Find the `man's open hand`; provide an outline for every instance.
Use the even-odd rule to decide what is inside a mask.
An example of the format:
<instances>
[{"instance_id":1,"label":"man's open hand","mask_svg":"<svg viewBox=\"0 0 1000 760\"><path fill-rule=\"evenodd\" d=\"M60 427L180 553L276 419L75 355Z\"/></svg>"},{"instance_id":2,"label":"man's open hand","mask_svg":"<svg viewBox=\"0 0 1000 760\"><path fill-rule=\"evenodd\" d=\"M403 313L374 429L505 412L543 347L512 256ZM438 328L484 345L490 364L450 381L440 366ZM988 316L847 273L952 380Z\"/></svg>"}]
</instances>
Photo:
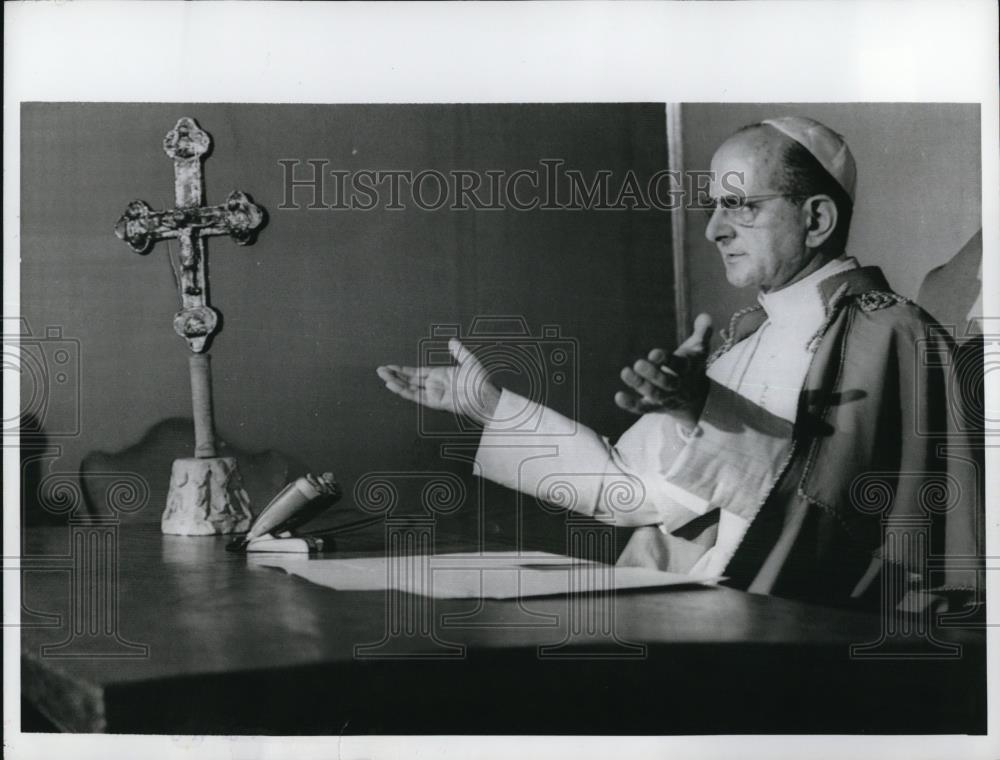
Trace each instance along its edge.
<instances>
[{"instance_id":1,"label":"man's open hand","mask_svg":"<svg viewBox=\"0 0 1000 760\"><path fill-rule=\"evenodd\" d=\"M483 365L456 338L449 340L449 350L457 363L451 367L412 367L389 365L377 367L377 373L390 391L404 398L430 408L464 415L484 425L493 418L500 395L499 389L490 381Z\"/></svg>"},{"instance_id":2,"label":"man's open hand","mask_svg":"<svg viewBox=\"0 0 1000 760\"><path fill-rule=\"evenodd\" d=\"M709 315L701 314L696 318L692 335L670 355L658 348L651 350L646 359L639 359L630 367L624 367L620 374L629 390L616 392L615 401L620 408L638 415L654 412L666 413L675 417L685 428L692 429L697 423L707 394L708 382L704 372L712 331L712 323Z\"/></svg>"}]
</instances>

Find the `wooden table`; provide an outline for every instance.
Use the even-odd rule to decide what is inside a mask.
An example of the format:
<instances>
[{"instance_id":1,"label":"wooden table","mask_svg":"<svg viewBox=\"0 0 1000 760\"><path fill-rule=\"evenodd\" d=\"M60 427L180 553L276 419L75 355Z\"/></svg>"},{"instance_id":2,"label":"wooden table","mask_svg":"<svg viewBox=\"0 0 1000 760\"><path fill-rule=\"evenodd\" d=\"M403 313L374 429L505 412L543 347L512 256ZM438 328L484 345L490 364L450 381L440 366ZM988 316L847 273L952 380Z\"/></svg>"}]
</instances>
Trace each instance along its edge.
<instances>
[{"instance_id":1,"label":"wooden table","mask_svg":"<svg viewBox=\"0 0 1000 760\"><path fill-rule=\"evenodd\" d=\"M334 592L272 569L250 566L246 556L224 552L225 539L162 536L156 527L92 526L31 529L23 539L22 697L63 730L77 732L252 734L433 733L464 734L908 733L983 733L986 729L984 644L981 633L953 630L937 635L961 646L960 656L944 657L922 637L910 635L876 650L883 658L851 658L850 645L880 641L880 616L824 608L722 588L687 587L604 595L589 602L614 605L614 631L573 632L568 597L507 601L436 600L406 595L401 600L431 621L434 635L387 635L394 609L384 592ZM376 552L385 544L381 526L341 539L341 551ZM438 537L436 551L470 549L468 542ZM117 614L101 615L104 603L117 605ZM103 600L93 589L110 589Z\"/></svg>"}]
</instances>

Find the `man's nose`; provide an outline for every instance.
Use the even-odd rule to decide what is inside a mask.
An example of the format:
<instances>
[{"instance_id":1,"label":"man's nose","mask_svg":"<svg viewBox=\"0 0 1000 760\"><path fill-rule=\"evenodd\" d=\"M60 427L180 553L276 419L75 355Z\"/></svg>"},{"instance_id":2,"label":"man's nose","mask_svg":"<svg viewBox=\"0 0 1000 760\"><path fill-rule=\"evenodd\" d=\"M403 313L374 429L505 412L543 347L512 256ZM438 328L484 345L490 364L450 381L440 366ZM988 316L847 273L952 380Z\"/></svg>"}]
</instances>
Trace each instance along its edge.
<instances>
[{"instance_id":1,"label":"man's nose","mask_svg":"<svg viewBox=\"0 0 1000 760\"><path fill-rule=\"evenodd\" d=\"M717 207L712 212L705 230L705 235L708 240L717 244L734 236L735 231L725 218L725 215L721 208Z\"/></svg>"}]
</instances>

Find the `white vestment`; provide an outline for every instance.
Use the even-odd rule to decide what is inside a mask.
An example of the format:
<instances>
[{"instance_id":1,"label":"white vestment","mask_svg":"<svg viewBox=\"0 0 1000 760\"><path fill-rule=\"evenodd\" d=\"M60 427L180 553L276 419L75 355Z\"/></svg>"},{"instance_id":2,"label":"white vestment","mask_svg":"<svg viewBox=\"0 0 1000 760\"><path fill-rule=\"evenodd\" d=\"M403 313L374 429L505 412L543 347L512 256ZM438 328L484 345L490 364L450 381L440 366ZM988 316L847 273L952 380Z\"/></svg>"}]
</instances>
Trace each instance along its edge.
<instances>
[{"instance_id":1,"label":"white vestment","mask_svg":"<svg viewBox=\"0 0 1000 760\"><path fill-rule=\"evenodd\" d=\"M669 414L644 414L614 445L588 428L552 410L504 389L493 420L484 430L476 458L476 474L526 494L622 526L639 528L618 561L622 564L654 565L671 571L722 574L792 455L791 434L801 391L811 360L816 336L828 318L818 284L830 276L859 266L853 258L841 257L786 288L758 296L768 318L764 325L713 362L706 372L711 383L708 400L693 436L683 435ZM806 505L798 502L786 514L784 529L763 566L761 576L767 579L769 565L779 567L801 524ZM718 528L702 532L696 544L671 533L718 508ZM658 529L664 535L655 542L644 541L644 532ZM751 586L751 590L768 591L766 580Z\"/></svg>"}]
</instances>

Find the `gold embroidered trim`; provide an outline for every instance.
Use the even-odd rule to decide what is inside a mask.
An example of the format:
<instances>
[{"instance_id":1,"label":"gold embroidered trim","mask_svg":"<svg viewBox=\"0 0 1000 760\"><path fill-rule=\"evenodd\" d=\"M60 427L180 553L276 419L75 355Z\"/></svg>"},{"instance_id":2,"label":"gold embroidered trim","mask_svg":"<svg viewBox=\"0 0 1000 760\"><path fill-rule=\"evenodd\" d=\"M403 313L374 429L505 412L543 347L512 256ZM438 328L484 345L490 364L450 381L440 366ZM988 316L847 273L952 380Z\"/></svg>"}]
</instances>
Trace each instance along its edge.
<instances>
[{"instance_id":1,"label":"gold embroidered trim","mask_svg":"<svg viewBox=\"0 0 1000 760\"><path fill-rule=\"evenodd\" d=\"M890 291L872 290L857 295L858 304L862 311L867 312L871 312L899 304L912 303L911 299L905 297Z\"/></svg>"},{"instance_id":2,"label":"gold embroidered trim","mask_svg":"<svg viewBox=\"0 0 1000 760\"><path fill-rule=\"evenodd\" d=\"M715 361L722 355L730 350L736 344L736 327L738 322L745 316L749 314L764 309L759 305L749 306L737 311L731 316L728 329L720 331L720 334L724 339L722 344L713 352L710 355L706 361L706 367L711 365Z\"/></svg>"},{"instance_id":3,"label":"gold embroidered trim","mask_svg":"<svg viewBox=\"0 0 1000 760\"><path fill-rule=\"evenodd\" d=\"M844 297L849 287L848 283L843 283L834 293L826 305L826 317L821 325L808 342L807 349L810 353L815 353L823 336L837 316L839 303Z\"/></svg>"}]
</instances>

